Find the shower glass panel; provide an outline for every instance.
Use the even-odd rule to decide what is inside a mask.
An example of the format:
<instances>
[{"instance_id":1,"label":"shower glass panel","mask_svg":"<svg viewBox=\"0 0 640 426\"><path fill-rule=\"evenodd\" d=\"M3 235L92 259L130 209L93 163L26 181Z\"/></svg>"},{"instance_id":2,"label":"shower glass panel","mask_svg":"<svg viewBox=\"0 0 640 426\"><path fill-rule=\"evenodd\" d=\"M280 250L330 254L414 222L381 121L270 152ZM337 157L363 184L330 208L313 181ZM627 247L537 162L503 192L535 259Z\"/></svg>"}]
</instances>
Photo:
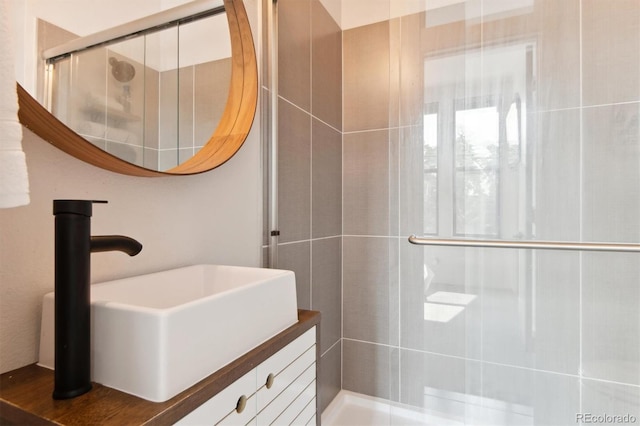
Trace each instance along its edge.
<instances>
[{"instance_id":1,"label":"shower glass panel","mask_svg":"<svg viewBox=\"0 0 640 426\"><path fill-rule=\"evenodd\" d=\"M138 158L142 158L141 151L143 135L142 122L142 90L136 90L136 85L132 82L140 63L133 58L144 60L144 44L142 39L134 39L114 44L108 49L94 49L72 54L56 63L53 75L52 112L67 125L103 150L136 163Z\"/></svg>"},{"instance_id":2,"label":"shower glass panel","mask_svg":"<svg viewBox=\"0 0 640 426\"><path fill-rule=\"evenodd\" d=\"M423 182L424 211L423 230L424 235L438 235L438 229L438 151L439 133L440 129L439 124L439 119L440 115L437 103L425 106L423 126L424 131L423 136L424 181Z\"/></svg>"},{"instance_id":3,"label":"shower glass panel","mask_svg":"<svg viewBox=\"0 0 640 426\"><path fill-rule=\"evenodd\" d=\"M149 85L145 84L145 91L148 102L148 110L146 116L149 123L148 149L147 154L157 163L160 170L165 170L179 165L180 131L180 103L181 73L179 67L179 39L178 26L146 35L149 62L155 64L146 73Z\"/></svg>"},{"instance_id":4,"label":"shower glass panel","mask_svg":"<svg viewBox=\"0 0 640 426\"><path fill-rule=\"evenodd\" d=\"M104 99L99 92L91 91L86 92L86 97L91 100L93 108L104 108L104 150L133 164L143 165L144 129L144 104L145 92L140 84L135 81L136 73L143 74L145 58L145 43L143 38L136 38L112 44L108 49L96 50L95 54L105 55L106 62L105 91ZM82 76L88 80L92 79L90 74L82 73L78 70L75 76ZM94 119L99 120L99 116L92 116L85 123L91 125ZM92 134L94 141L100 143L98 135Z\"/></svg>"},{"instance_id":5,"label":"shower glass panel","mask_svg":"<svg viewBox=\"0 0 640 426\"><path fill-rule=\"evenodd\" d=\"M454 234L466 236L497 236L499 229L498 205L499 175L499 115L496 104L490 99L470 105L465 105L469 102L465 99L460 107L454 110L454 169L454 189L455 195Z\"/></svg>"},{"instance_id":6,"label":"shower glass panel","mask_svg":"<svg viewBox=\"0 0 640 426\"><path fill-rule=\"evenodd\" d=\"M635 2L528 0L463 0L431 2L390 1L389 15L389 183L388 331L365 340L378 344L379 364L374 395L391 401L389 410L378 417L378 424L561 425L586 423L589 413L640 419L640 254L567 251L420 246L410 245L405 238L413 233L444 238L640 243L640 3ZM399 228L397 246L393 242L393 230ZM345 336L346 347L358 345Z\"/></svg>"}]
</instances>

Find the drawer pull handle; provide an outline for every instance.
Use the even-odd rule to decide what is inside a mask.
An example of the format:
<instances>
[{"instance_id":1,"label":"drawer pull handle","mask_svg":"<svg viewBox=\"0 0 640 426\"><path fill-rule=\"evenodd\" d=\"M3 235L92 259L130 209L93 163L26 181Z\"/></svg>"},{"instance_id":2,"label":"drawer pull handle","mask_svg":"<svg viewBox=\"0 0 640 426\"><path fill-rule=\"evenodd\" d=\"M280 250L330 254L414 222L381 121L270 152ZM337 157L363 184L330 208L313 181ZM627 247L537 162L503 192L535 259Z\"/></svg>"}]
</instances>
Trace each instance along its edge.
<instances>
[{"instance_id":1,"label":"drawer pull handle","mask_svg":"<svg viewBox=\"0 0 640 426\"><path fill-rule=\"evenodd\" d=\"M244 395L242 395L237 402L236 411L238 414L242 413L246 407L247 401L247 397Z\"/></svg>"},{"instance_id":2,"label":"drawer pull handle","mask_svg":"<svg viewBox=\"0 0 640 426\"><path fill-rule=\"evenodd\" d=\"M270 389L273 385L275 378L275 377L273 373L270 373L267 378L266 383L266 384L267 389Z\"/></svg>"}]
</instances>

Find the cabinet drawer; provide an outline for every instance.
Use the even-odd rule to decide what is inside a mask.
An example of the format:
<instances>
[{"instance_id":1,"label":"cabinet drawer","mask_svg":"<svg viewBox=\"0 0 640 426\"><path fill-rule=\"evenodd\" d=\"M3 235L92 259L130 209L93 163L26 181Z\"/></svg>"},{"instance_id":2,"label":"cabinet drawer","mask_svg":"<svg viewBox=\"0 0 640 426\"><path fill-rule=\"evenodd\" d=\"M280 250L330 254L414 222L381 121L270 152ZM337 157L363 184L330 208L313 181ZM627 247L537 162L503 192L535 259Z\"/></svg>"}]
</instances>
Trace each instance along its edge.
<instances>
[{"instance_id":1,"label":"cabinet drawer","mask_svg":"<svg viewBox=\"0 0 640 426\"><path fill-rule=\"evenodd\" d=\"M246 426L270 425L275 421L278 425L282 422L304 425L315 412L316 362L316 326L307 331L248 373L177 422L176 425L186 426L215 425L226 426L231 425ZM246 399L246 406L240 414L236 412L238 401L243 395ZM268 389L266 384L268 376L272 374Z\"/></svg>"},{"instance_id":2,"label":"cabinet drawer","mask_svg":"<svg viewBox=\"0 0 640 426\"><path fill-rule=\"evenodd\" d=\"M239 398L244 395L248 398L255 393L256 383L256 370L254 369L248 373L194 410L175 424L181 426L204 425L213 425L219 422L231 413L235 411ZM247 419L247 423L256 413L255 397L251 399L252 404L247 404L245 411L252 413Z\"/></svg>"},{"instance_id":3,"label":"cabinet drawer","mask_svg":"<svg viewBox=\"0 0 640 426\"><path fill-rule=\"evenodd\" d=\"M240 413L234 410L218 423L215 425L222 426L243 426L250 422L255 418L256 412L255 408L256 404L255 405L256 394L247 399L245 409Z\"/></svg>"},{"instance_id":4,"label":"cabinet drawer","mask_svg":"<svg viewBox=\"0 0 640 426\"><path fill-rule=\"evenodd\" d=\"M294 421L314 398L316 382L314 380L309 384L281 414L281 415L276 418L275 424L280 425L291 425Z\"/></svg>"},{"instance_id":5,"label":"cabinet drawer","mask_svg":"<svg viewBox=\"0 0 640 426\"><path fill-rule=\"evenodd\" d=\"M273 374L276 375L286 368L292 361L296 359L315 344L316 336L316 327L314 326L291 343L273 355L257 367L258 381L260 385L264 384L269 374Z\"/></svg>"},{"instance_id":6,"label":"cabinet drawer","mask_svg":"<svg viewBox=\"0 0 640 426\"><path fill-rule=\"evenodd\" d=\"M274 376L272 384L269 389L265 384L257 391L257 409L259 413L263 409L274 399L288 387L311 365L316 361L316 348L314 344L278 374Z\"/></svg>"},{"instance_id":7,"label":"cabinet drawer","mask_svg":"<svg viewBox=\"0 0 640 426\"><path fill-rule=\"evenodd\" d=\"M306 426L312 417L313 418L315 416L316 406L316 398L314 397L293 421L291 424L294 426ZM315 382L311 385L315 387Z\"/></svg>"},{"instance_id":8,"label":"cabinet drawer","mask_svg":"<svg viewBox=\"0 0 640 426\"><path fill-rule=\"evenodd\" d=\"M275 421L302 393L312 391L313 395L310 399L315 395L315 386L316 366L314 362L289 386L282 392L268 405L258 414L258 426L269 425ZM303 409L306 404L303 404L297 412L291 416L291 421Z\"/></svg>"}]
</instances>

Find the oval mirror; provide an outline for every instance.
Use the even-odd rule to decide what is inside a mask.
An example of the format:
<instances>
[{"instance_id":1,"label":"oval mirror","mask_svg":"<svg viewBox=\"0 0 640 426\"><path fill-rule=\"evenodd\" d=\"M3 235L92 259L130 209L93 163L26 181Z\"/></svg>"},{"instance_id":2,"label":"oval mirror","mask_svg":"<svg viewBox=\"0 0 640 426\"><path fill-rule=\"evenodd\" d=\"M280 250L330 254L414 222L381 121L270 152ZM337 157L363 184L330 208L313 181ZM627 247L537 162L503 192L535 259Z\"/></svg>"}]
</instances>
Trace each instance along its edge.
<instances>
[{"instance_id":1,"label":"oval mirror","mask_svg":"<svg viewBox=\"0 0 640 426\"><path fill-rule=\"evenodd\" d=\"M18 5L17 15L26 16L24 45L33 45L38 53L18 60L19 69L31 70L18 77L19 116L21 123L47 141L71 155L104 169L135 176L154 176L201 173L221 165L235 154L249 134L256 108L258 84L255 52L248 19L242 0L211 0L155 2L175 6L161 11L147 9L152 2L129 2L111 0L100 3L83 0L30 0L26 2L12 2ZM88 6L92 9L84 16L78 8ZM100 18L100 23L88 22L91 15ZM128 22L120 22L125 15Z\"/></svg>"}]
</instances>

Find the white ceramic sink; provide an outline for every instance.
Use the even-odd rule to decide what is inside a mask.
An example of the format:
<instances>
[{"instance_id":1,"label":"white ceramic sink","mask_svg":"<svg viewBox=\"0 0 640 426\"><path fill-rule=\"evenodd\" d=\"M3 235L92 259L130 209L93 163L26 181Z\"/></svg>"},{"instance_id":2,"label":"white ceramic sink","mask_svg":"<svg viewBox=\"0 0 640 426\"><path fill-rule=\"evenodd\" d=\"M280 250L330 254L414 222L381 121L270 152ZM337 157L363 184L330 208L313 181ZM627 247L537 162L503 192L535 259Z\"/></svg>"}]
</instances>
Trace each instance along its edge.
<instances>
[{"instance_id":1,"label":"white ceramic sink","mask_svg":"<svg viewBox=\"0 0 640 426\"><path fill-rule=\"evenodd\" d=\"M196 265L177 269L91 285L92 326L92 380L154 402L166 401L298 321L294 272L289 271L258 268L212 265ZM50 293L44 296L39 364L52 369L54 364L54 294Z\"/></svg>"}]
</instances>

